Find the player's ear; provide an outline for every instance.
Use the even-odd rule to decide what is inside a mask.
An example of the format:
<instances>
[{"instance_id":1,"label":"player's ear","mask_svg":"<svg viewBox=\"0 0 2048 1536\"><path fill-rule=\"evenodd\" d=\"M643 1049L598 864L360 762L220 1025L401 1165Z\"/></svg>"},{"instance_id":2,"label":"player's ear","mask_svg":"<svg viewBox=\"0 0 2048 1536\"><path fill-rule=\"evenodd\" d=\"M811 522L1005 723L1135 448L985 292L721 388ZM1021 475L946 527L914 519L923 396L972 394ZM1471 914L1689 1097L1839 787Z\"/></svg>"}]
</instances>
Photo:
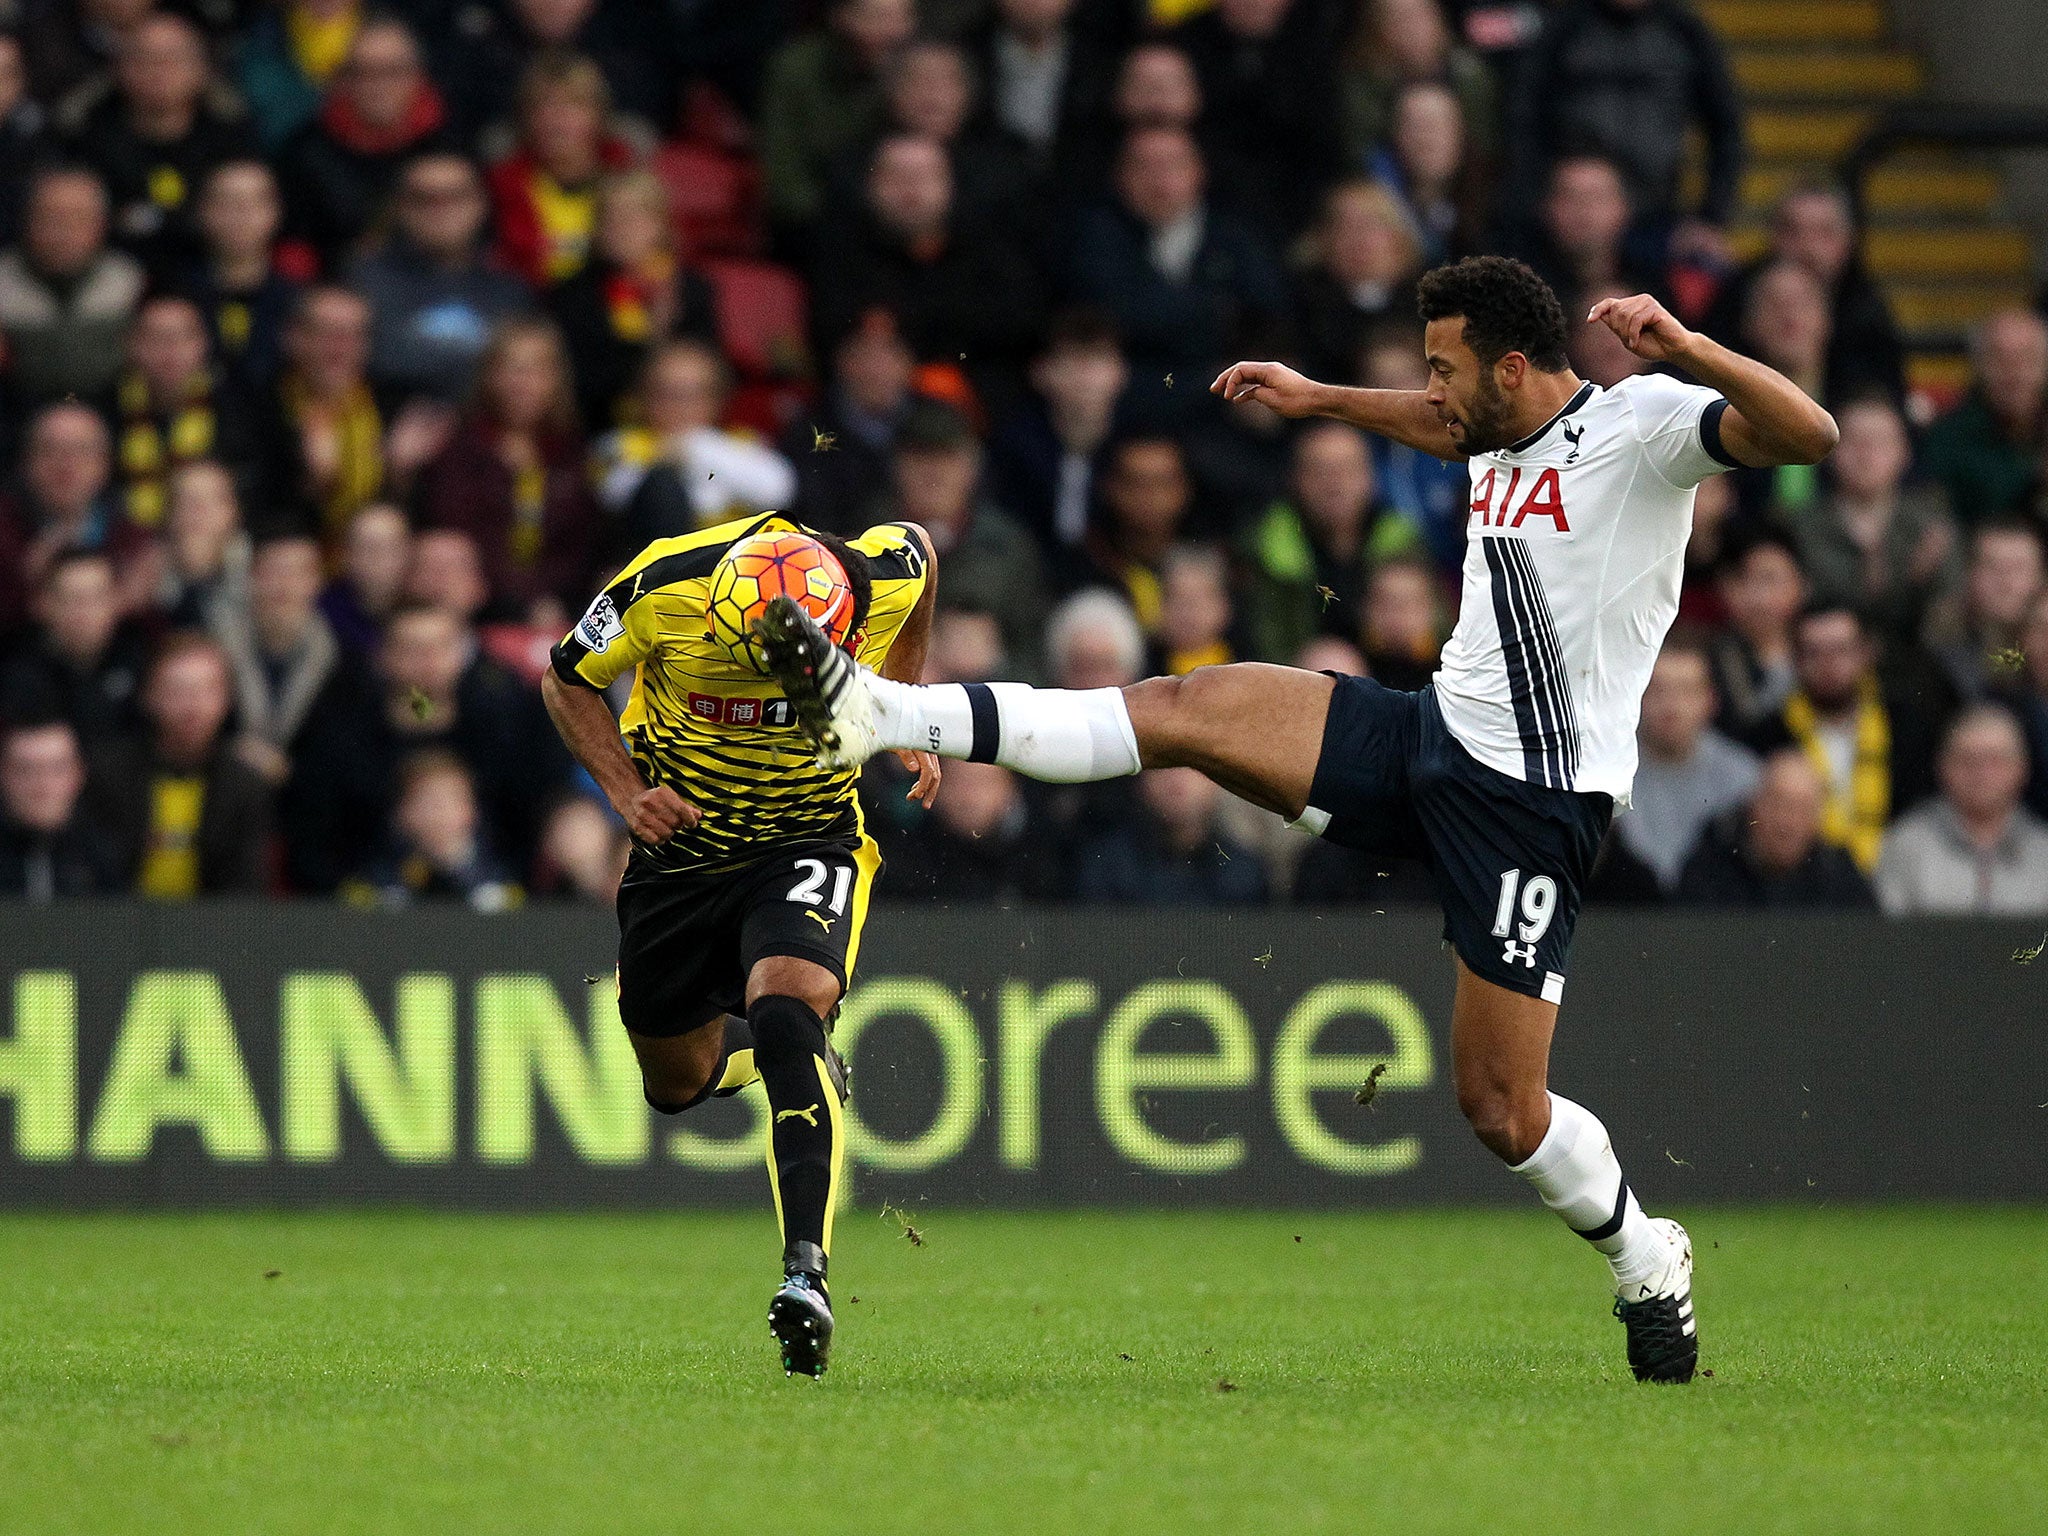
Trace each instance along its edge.
<instances>
[{"instance_id":1,"label":"player's ear","mask_svg":"<svg viewBox=\"0 0 2048 1536\"><path fill-rule=\"evenodd\" d=\"M1517 351L1508 351L1497 361L1494 370L1496 383L1503 389L1512 389L1519 386L1528 372L1528 361L1525 355Z\"/></svg>"}]
</instances>

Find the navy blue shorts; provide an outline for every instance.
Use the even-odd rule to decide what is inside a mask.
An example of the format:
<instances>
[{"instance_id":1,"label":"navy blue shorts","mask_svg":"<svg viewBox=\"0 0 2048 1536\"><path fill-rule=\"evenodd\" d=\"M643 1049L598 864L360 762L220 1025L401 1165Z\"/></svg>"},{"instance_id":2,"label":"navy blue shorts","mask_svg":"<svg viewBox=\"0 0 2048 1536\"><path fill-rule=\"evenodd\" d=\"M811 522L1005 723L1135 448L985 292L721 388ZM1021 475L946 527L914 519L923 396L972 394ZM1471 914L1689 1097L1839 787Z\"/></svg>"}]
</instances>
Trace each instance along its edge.
<instances>
[{"instance_id":1,"label":"navy blue shorts","mask_svg":"<svg viewBox=\"0 0 2048 1536\"><path fill-rule=\"evenodd\" d=\"M1511 990L1556 1003L1561 997L1570 941L1586 883L1612 815L1612 797L1527 784L1480 763L1448 732L1432 687L1416 693L1393 691L1370 679L1340 676L1336 680L1308 809L1299 823L1338 844L1381 856L1418 858L1430 868L1445 916L1444 937L1473 973Z\"/></svg>"}]
</instances>

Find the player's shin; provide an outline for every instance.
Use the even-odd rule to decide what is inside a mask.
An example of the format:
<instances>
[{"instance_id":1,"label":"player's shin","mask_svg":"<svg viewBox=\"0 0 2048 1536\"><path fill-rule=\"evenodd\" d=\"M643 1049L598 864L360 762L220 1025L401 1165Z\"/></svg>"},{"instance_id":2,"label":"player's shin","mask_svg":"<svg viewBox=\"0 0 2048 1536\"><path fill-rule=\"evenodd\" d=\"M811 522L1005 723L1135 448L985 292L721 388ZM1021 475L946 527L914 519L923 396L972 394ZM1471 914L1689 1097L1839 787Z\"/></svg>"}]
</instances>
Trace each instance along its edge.
<instances>
[{"instance_id":1,"label":"player's shin","mask_svg":"<svg viewBox=\"0 0 2048 1536\"><path fill-rule=\"evenodd\" d=\"M1613 1152L1607 1130L1596 1116L1575 1102L1550 1093L1551 1118L1548 1133L1528 1160L1511 1168L1535 1188L1546 1205L1609 1260L1618 1288L1648 1277L1667 1260L1667 1245L1633 1194Z\"/></svg>"},{"instance_id":2,"label":"player's shin","mask_svg":"<svg viewBox=\"0 0 2048 1536\"><path fill-rule=\"evenodd\" d=\"M772 1112L769 1164L783 1236L785 1271L824 1277L841 1174L843 1148L842 1109L828 1042L821 1019L804 1001L785 995L767 995L756 1000L747 1017L754 1036L754 1061L766 1089Z\"/></svg>"},{"instance_id":3,"label":"player's shin","mask_svg":"<svg viewBox=\"0 0 2048 1536\"><path fill-rule=\"evenodd\" d=\"M1141 766L1135 735L1121 689L1084 690L1038 689L1015 683L913 685L875 676L868 679L876 729L885 748L930 751L943 757L995 763L1041 781L1065 783L1090 782L1136 774Z\"/></svg>"}]
</instances>

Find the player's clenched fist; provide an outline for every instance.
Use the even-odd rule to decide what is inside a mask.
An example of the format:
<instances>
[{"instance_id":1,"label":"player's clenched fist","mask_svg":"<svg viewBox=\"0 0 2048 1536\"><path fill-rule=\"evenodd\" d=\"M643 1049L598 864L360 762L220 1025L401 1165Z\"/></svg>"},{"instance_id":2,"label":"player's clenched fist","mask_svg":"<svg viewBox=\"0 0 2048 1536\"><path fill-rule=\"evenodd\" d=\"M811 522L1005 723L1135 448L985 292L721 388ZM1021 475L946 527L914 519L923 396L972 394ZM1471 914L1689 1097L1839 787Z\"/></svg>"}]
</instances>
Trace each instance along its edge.
<instances>
[{"instance_id":1,"label":"player's clenched fist","mask_svg":"<svg viewBox=\"0 0 2048 1536\"><path fill-rule=\"evenodd\" d=\"M1284 417L1294 418L1315 414L1325 388L1283 364L1275 362L1240 362L1225 370L1211 385L1211 391L1230 401L1253 400L1268 407Z\"/></svg>"},{"instance_id":2,"label":"player's clenched fist","mask_svg":"<svg viewBox=\"0 0 2048 1536\"><path fill-rule=\"evenodd\" d=\"M1678 356L1692 339L1692 333L1655 299L1646 294L1631 297L1603 299L1593 306L1587 317L1589 323L1605 323L1631 353L1650 361L1666 361Z\"/></svg>"},{"instance_id":3,"label":"player's clenched fist","mask_svg":"<svg viewBox=\"0 0 2048 1536\"><path fill-rule=\"evenodd\" d=\"M701 818L701 811L666 785L640 791L624 807L617 807L632 836L644 845L657 846L665 842L679 830L695 826Z\"/></svg>"}]
</instances>

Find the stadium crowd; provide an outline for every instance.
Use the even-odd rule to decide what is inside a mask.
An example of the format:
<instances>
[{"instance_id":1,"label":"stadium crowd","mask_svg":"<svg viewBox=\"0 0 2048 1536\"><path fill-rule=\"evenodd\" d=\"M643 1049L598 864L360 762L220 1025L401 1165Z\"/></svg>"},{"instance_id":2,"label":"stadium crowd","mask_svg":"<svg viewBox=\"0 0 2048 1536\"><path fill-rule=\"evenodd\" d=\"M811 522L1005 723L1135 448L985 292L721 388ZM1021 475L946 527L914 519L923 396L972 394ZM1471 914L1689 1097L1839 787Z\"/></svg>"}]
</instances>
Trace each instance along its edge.
<instances>
[{"instance_id":1,"label":"stadium crowd","mask_svg":"<svg viewBox=\"0 0 2048 1536\"><path fill-rule=\"evenodd\" d=\"M1466 473L1329 421L1294 425L1204 392L1219 365L1281 355L1328 379L1411 388L1425 379L1411 284L1427 264L1486 249L1524 255L1578 312L1608 293L1656 291L1690 322L1769 360L1838 413L1843 441L1823 468L1736 473L1701 487L1680 618L1646 698L1635 808L1615 821L1595 896L1612 902L2048 911L2048 323L2014 310L1979 329L1969 394L1923 428L1904 395L1903 348L1839 188L1799 186L1775 210L1767 253L1737 267L1726 242L1744 148L1733 86L1712 36L1680 0L1564 0L1552 6L1357 0L415 0L384 10L354 0L12 0L0 42L0 896L342 895L358 902L608 900L625 857L624 833L557 743L536 698L547 650L606 576L648 540L770 507L842 533L898 516L923 523L942 557L932 675L1100 686L1247 657L1425 683L1455 612ZM1140 902L1391 901L1420 893L1417 877L1296 836L1183 769L1104 786L1048 789L962 762L928 814L881 763L865 787L894 898ZM1604 385L1644 365L1588 326L1574 363Z\"/></svg>"}]
</instances>

